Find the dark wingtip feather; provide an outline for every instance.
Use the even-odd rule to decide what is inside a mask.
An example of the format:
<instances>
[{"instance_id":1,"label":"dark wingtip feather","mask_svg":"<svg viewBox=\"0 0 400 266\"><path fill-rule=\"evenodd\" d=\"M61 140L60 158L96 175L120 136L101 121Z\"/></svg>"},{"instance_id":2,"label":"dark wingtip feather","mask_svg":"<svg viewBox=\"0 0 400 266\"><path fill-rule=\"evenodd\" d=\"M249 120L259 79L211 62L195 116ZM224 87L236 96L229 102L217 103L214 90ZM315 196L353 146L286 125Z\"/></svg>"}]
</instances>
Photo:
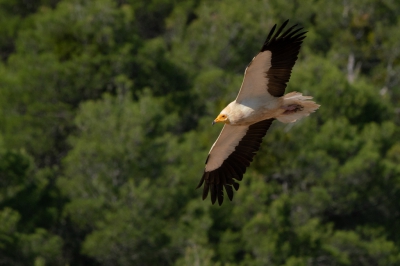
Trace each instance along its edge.
<instances>
[{"instance_id":1,"label":"dark wingtip feather","mask_svg":"<svg viewBox=\"0 0 400 266\"><path fill-rule=\"evenodd\" d=\"M298 33L292 36L294 37L291 38L296 39L300 37L305 36L303 35L307 32L305 31Z\"/></svg>"},{"instance_id":2,"label":"dark wingtip feather","mask_svg":"<svg viewBox=\"0 0 400 266\"><path fill-rule=\"evenodd\" d=\"M229 185L224 185L225 189L225 190L227 193L228 197L230 200L231 202L233 198L233 191L231 186Z\"/></svg>"},{"instance_id":3,"label":"dark wingtip feather","mask_svg":"<svg viewBox=\"0 0 400 266\"><path fill-rule=\"evenodd\" d=\"M210 172L206 172L206 170L203 174L201 179L197 187L196 188L202 187L201 186L202 184L209 179Z\"/></svg>"},{"instance_id":4,"label":"dark wingtip feather","mask_svg":"<svg viewBox=\"0 0 400 266\"><path fill-rule=\"evenodd\" d=\"M285 28L289 21L290 20L286 20L280 27L277 31L272 39L276 39L280 34L284 28Z\"/></svg>"},{"instance_id":5,"label":"dark wingtip feather","mask_svg":"<svg viewBox=\"0 0 400 266\"><path fill-rule=\"evenodd\" d=\"M270 49L272 45L278 41L286 40L290 39L294 41L294 40L297 39L292 36L294 35L303 29L303 27L297 28L298 24L296 24L292 26L284 31L284 28L288 25L289 21L290 20L286 20L276 31L276 25L274 25L269 34L261 49L261 52L265 51ZM307 32L301 32L302 36L303 35Z\"/></svg>"},{"instance_id":6,"label":"dark wingtip feather","mask_svg":"<svg viewBox=\"0 0 400 266\"><path fill-rule=\"evenodd\" d=\"M203 184L204 183L204 179L205 173L204 173L198 185L197 185L196 189L200 188Z\"/></svg>"},{"instance_id":7,"label":"dark wingtip feather","mask_svg":"<svg viewBox=\"0 0 400 266\"><path fill-rule=\"evenodd\" d=\"M281 37L282 35L282 38L286 38L288 33L290 33L294 28L298 26L298 24L296 24L294 25L289 28L283 33L282 33ZM295 31L297 31L303 29L301 28L300 28Z\"/></svg>"},{"instance_id":8,"label":"dark wingtip feather","mask_svg":"<svg viewBox=\"0 0 400 266\"><path fill-rule=\"evenodd\" d=\"M287 33L285 32L286 35L282 35L282 37L286 38L290 38L295 34L299 32L299 31L303 29L304 28L299 28L297 29L296 29L292 31ZM290 28L291 29L294 27Z\"/></svg>"},{"instance_id":9,"label":"dark wingtip feather","mask_svg":"<svg viewBox=\"0 0 400 266\"><path fill-rule=\"evenodd\" d=\"M218 185L218 189L217 193L219 206L221 206L221 203L222 205L224 199L223 190L223 185L221 184Z\"/></svg>"},{"instance_id":10,"label":"dark wingtip feather","mask_svg":"<svg viewBox=\"0 0 400 266\"><path fill-rule=\"evenodd\" d=\"M270 32L267 37L265 43L264 41L264 45L268 43L274 32L276 28L277 24L275 24L270 31Z\"/></svg>"},{"instance_id":11,"label":"dark wingtip feather","mask_svg":"<svg viewBox=\"0 0 400 266\"><path fill-rule=\"evenodd\" d=\"M209 184L207 182L204 184L203 195L202 193L202 198L204 201L207 197L209 192Z\"/></svg>"},{"instance_id":12,"label":"dark wingtip feather","mask_svg":"<svg viewBox=\"0 0 400 266\"><path fill-rule=\"evenodd\" d=\"M239 183L233 182L233 187L234 187L237 192L239 188Z\"/></svg>"},{"instance_id":13,"label":"dark wingtip feather","mask_svg":"<svg viewBox=\"0 0 400 266\"><path fill-rule=\"evenodd\" d=\"M211 201L214 206L215 201L216 203L216 199L217 197L216 196L217 194L215 186L216 186L215 184L211 184L210 190L211 194Z\"/></svg>"}]
</instances>

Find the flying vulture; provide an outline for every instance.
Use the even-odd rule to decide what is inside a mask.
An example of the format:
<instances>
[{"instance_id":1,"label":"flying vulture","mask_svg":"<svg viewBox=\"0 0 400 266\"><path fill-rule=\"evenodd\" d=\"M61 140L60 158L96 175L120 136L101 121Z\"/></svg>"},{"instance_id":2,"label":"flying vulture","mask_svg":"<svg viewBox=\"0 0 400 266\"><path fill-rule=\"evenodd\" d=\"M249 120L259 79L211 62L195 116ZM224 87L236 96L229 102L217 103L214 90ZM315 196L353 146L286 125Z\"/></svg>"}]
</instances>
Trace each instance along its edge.
<instances>
[{"instance_id":1,"label":"flying vulture","mask_svg":"<svg viewBox=\"0 0 400 266\"><path fill-rule=\"evenodd\" d=\"M276 24L271 30L259 53L255 56L246 69L241 87L236 99L225 107L213 122L213 124L221 122L225 124L219 136L211 148L206 161L203 175L197 188L203 186L203 201L210 192L212 205L217 198L220 206L224 199L223 187L229 199L233 199L233 188L238 191L239 185L236 181L241 181L246 170L259 148L264 137L272 122L276 119L284 123L291 123L317 110L321 106L310 100L312 96L304 96L296 91L283 95L291 74L292 68L297 60L300 48L306 32L299 32L304 28L296 28L297 24L284 31L288 20L275 32Z\"/></svg>"}]
</instances>

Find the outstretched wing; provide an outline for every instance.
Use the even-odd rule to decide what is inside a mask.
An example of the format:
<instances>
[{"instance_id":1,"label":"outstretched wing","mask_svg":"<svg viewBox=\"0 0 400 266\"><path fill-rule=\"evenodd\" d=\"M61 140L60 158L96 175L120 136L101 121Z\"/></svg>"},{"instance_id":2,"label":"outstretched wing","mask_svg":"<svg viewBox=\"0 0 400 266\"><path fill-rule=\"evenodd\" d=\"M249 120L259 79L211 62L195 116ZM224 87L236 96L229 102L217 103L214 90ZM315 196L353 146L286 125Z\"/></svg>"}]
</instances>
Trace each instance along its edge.
<instances>
[{"instance_id":1,"label":"outstretched wing","mask_svg":"<svg viewBox=\"0 0 400 266\"><path fill-rule=\"evenodd\" d=\"M210 191L212 204L214 204L217 198L220 206L224 198L223 188L225 188L227 195L231 201L233 197L233 192L232 185L238 191L239 185L235 180L241 181L244 174L260 147L262 140L274 119L267 119L248 126L235 126L225 125L216 141L212 147L207 158L204 173L197 188L201 187L204 182L203 195L203 201L207 196Z\"/></svg>"},{"instance_id":2,"label":"outstretched wing","mask_svg":"<svg viewBox=\"0 0 400 266\"><path fill-rule=\"evenodd\" d=\"M286 84L289 81L292 69L298 57L299 51L306 32L299 32L302 28L296 28L297 24L282 32L289 21L287 19L275 33L276 24L271 30L259 53L251 62L245 70L244 79L240 90L236 100L239 103L246 99L251 99L257 97L271 97L272 100L275 97L280 97L284 95Z\"/></svg>"}]
</instances>

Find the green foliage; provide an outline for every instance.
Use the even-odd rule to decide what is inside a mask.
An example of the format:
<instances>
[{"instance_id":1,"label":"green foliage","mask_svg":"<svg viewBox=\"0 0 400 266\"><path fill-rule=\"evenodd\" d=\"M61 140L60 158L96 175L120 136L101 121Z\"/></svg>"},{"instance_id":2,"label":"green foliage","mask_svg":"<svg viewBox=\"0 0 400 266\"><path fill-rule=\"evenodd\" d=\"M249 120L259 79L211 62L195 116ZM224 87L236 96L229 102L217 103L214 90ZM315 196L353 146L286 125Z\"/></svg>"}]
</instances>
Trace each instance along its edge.
<instances>
[{"instance_id":1,"label":"green foliage","mask_svg":"<svg viewBox=\"0 0 400 266\"><path fill-rule=\"evenodd\" d=\"M40 171L36 176L32 176L32 168L33 160L23 151L6 150L0 144L0 182L1 186L0 193L0 255L1 259L0 263L6 265L23 265L29 262L42 262L42 265L62 262L62 248L63 242L62 238L39 226L46 226L49 228L55 221L50 215L54 211L54 207L49 207L47 203L40 202L45 198L43 194L44 187L48 181L40 178Z\"/></svg>"},{"instance_id":2,"label":"green foliage","mask_svg":"<svg viewBox=\"0 0 400 266\"><path fill-rule=\"evenodd\" d=\"M133 1L98 0L94 1L69 0L41 1L0 0L0 265L286 265L400 265L400 233L399 211L400 171L399 88L400 4L395 1L360 0L328 3L320 0L180 1L167 0ZM232 201L220 207L201 201L201 192L195 188L202 173L207 152L222 128L211 125L212 118L237 94L246 66L257 52L273 24L289 19L305 27L308 32L287 90L314 96L321 107L316 113L293 124L274 123Z\"/></svg>"}]
</instances>

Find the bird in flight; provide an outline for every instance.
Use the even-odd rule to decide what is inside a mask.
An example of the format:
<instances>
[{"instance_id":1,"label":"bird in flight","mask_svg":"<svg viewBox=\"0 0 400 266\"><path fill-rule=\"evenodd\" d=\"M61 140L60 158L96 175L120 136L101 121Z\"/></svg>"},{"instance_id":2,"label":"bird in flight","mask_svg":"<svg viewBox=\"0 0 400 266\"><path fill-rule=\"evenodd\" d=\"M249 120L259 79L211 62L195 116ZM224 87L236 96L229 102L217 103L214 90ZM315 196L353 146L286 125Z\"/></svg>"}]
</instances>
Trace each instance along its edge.
<instances>
[{"instance_id":1,"label":"bird in flight","mask_svg":"<svg viewBox=\"0 0 400 266\"><path fill-rule=\"evenodd\" d=\"M272 122L276 119L284 123L291 123L317 110L321 106L310 100L312 96L304 96L296 91L284 95L286 86L290 78L292 69L298 57L299 51L306 32L300 30L304 28L296 28L297 24L284 31L287 24L287 19L275 33L276 24L271 30L259 53L255 56L246 69L241 87L236 99L225 107L212 123L225 123L219 136L211 148L206 161L203 175L197 188L204 184L202 199L204 200L210 192L212 205L218 200L220 206L224 199L224 187L229 199L233 199L233 189L238 190L240 184L236 181L241 181L246 170L259 148L264 137Z\"/></svg>"}]
</instances>

